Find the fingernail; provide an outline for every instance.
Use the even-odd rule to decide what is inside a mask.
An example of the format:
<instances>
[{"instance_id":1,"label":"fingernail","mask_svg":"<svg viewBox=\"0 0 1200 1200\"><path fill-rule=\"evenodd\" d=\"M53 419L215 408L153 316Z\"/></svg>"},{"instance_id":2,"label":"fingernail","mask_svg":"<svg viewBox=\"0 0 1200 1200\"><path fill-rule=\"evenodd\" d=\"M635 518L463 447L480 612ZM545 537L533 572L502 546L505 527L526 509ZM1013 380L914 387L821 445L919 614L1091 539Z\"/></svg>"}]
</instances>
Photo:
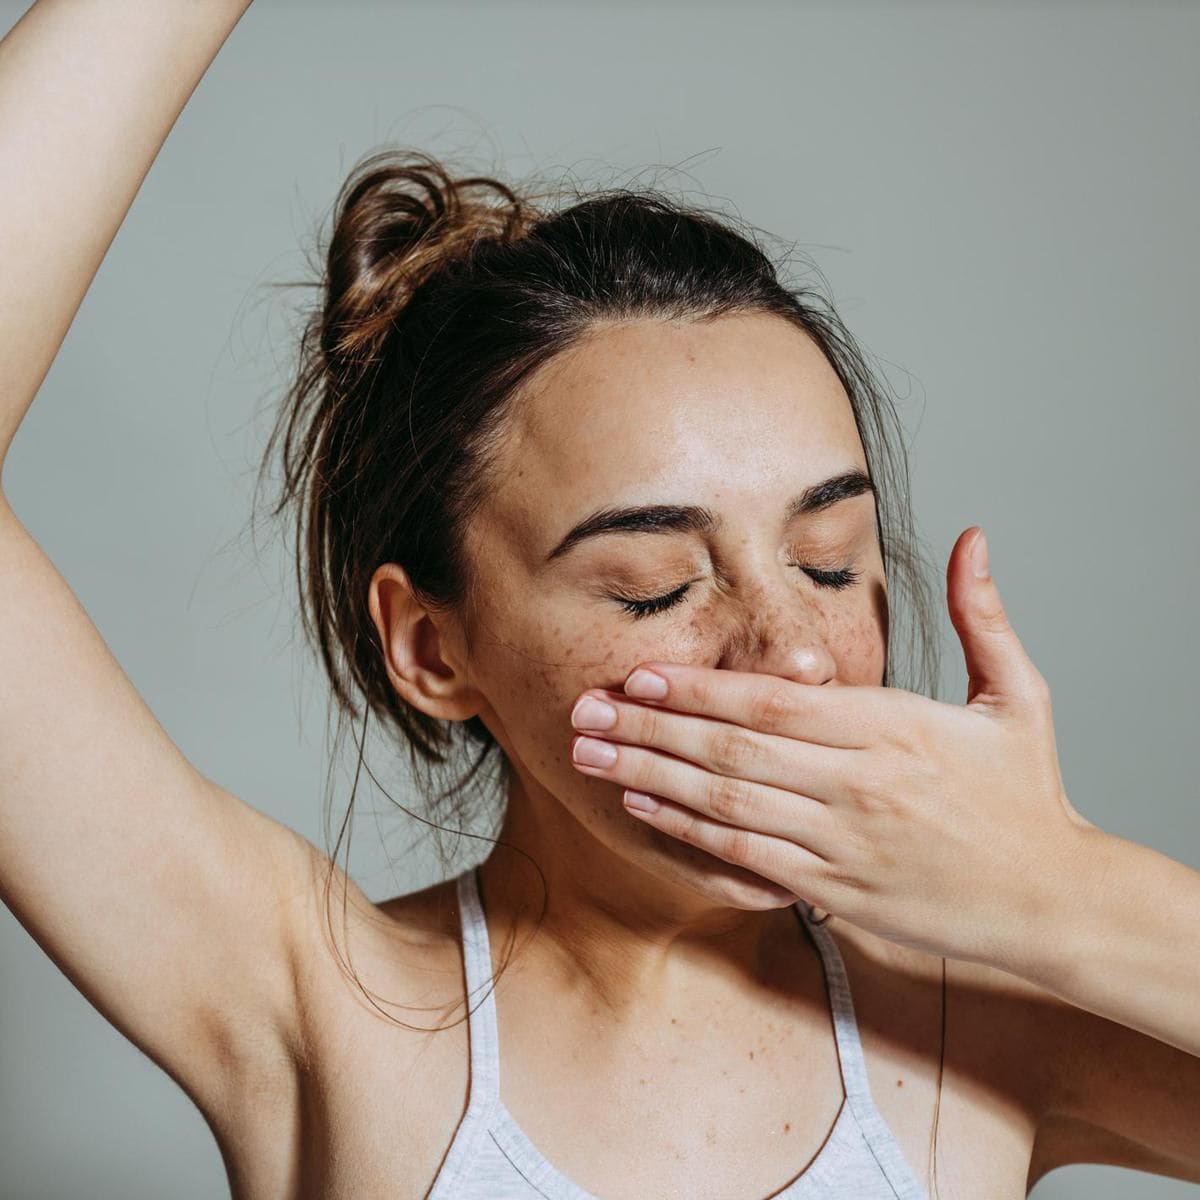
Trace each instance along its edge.
<instances>
[{"instance_id":1,"label":"fingernail","mask_svg":"<svg viewBox=\"0 0 1200 1200\"><path fill-rule=\"evenodd\" d=\"M668 689L667 680L654 672L638 667L627 679L624 686L624 690L627 694L637 698L656 699L662 699L666 697Z\"/></svg>"},{"instance_id":2,"label":"fingernail","mask_svg":"<svg viewBox=\"0 0 1200 1200\"><path fill-rule=\"evenodd\" d=\"M571 714L571 722L575 728L603 730L611 728L617 721L617 711L612 705L591 696L584 696L577 703Z\"/></svg>"},{"instance_id":3,"label":"fingernail","mask_svg":"<svg viewBox=\"0 0 1200 1200\"><path fill-rule=\"evenodd\" d=\"M990 572L989 565L988 550L985 536L981 528L972 548L972 560L975 577L980 578L987 578Z\"/></svg>"},{"instance_id":4,"label":"fingernail","mask_svg":"<svg viewBox=\"0 0 1200 1200\"><path fill-rule=\"evenodd\" d=\"M604 741L587 737L581 737L576 741L573 751L573 759L578 764L602 768L611 766L615 763L617 756L616 747Z\"/></svg>"},{"instance_id":5,"label":"fingernail","mask_svg":"<svg viewBox=\"0 0 1200 1200\"><path fill-rule=\"evenodd\" d=\"M641 812L652 813L656 812L661 806L659 801L646 794L630 790L626 790L624 794L624 802L627 807Z\"/></svg>"}]
</instances>

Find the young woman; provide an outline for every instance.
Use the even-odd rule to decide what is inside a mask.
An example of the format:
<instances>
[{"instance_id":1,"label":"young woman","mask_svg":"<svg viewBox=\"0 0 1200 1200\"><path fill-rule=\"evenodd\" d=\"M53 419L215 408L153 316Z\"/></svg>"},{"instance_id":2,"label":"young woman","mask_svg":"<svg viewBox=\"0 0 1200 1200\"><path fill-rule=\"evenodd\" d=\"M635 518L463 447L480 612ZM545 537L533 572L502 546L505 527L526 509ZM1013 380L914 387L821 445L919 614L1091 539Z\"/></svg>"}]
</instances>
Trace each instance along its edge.
<instances>
[{"instance_id":1,"label":"young woman","mask_svg":"<svg viewBox=\"0 0 1200 1200\"><path fill-rule=\"evenodd\" d=\"M0 506L0 884L9 909L100 1012L185 1088L216 1134L235 1197L484 1198L781 1200L1020 1196L1054 1165L1093 1160L1200 1181L1200 1039L1158 934L1104 993L1080 965L1094 943L1053 945L1040 918L1068 895L1032 882L1062 874L1087 899L1084 850L1107 845L1061 795L1045 690L1002 619L991 583L970 572L977 531L960 536L949 567L950 602L979 700L1004 717L1004 738L986 743L1007 769L988 775L965 733L916 737L908 716L952 709L890 686L897 641L888 588L914 601L923 665L932 646L899 453L885 402L842 324L811 295L787 290L748 235L654 194L598 193L553 213L496 181L452 179L428 156L382 154L355 170L339 198L325 282L279 427L287 478L280 506L297 503L305 614L344 710L382 718L430 768L475 759L448 795L454 805L494 766L505 811L499 839L479 867L415 894L373 905L331 860L187 763L146 709L71 592L6 503ZM198 80L247 6L244 0L39 0L0 43L1 446L6 451L144 174ZM888 733L892 756L868 786L859 766ZM635 668L660 667L668 695L636 694ZM1126 966L1123 926L1098 962ZM1160 883L1173 865L1157 857L1137 878ZM1135 876L1114 854L1110 882ZM638 793L663 803L637 816Z\"/></svg>"}]
</instances>

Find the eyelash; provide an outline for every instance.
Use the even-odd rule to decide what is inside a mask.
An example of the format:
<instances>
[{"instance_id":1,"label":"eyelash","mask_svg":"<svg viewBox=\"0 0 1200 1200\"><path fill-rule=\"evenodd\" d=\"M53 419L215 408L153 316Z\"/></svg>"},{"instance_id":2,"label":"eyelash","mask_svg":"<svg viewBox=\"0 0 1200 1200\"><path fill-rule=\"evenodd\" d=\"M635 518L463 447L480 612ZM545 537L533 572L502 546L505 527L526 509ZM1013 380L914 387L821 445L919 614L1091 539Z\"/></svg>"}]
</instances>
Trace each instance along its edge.
<instances>
[{"instance_id":1,"label":"eyelash","mask_svg":"<svg viewBox=\"0 0 1200 1200\"><path fill-rule=\"evenodd\" d=\"M688 583L670 593L645 600L636 600L617 597L626 611L636 618L641 618L657 614L667 610L679 603L690 589L692 584ZM834 590L842 590L853 585L860 576L860 572L847 568L831 571L802 568L818 586Z\"/></svg>"}]
</instances>

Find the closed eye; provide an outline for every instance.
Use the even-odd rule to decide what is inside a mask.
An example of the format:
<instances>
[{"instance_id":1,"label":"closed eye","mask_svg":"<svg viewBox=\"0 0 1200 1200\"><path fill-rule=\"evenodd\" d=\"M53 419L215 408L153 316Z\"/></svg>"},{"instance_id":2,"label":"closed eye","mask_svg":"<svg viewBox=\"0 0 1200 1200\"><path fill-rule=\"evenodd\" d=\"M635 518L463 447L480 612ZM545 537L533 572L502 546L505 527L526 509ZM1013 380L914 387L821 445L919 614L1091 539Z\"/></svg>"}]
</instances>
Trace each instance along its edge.
<instances>
[{"instance_id":1,"label":"closed eye","mask_svg":"<svg viewBox=\"0 0 1200 1200\"><path fill-rule=\"evenodd\" d=\"M658 614L676 606L690 590L691 582L667 594L646 599L636 599L617 596L613 598L619 601L624 609L636 618ZM861 572L849 568L827 571L803 567L799 564L791 563L808 574L818 586L832 590L840 590L850 587L859 579Z\"/></svg>"}]
</instances>

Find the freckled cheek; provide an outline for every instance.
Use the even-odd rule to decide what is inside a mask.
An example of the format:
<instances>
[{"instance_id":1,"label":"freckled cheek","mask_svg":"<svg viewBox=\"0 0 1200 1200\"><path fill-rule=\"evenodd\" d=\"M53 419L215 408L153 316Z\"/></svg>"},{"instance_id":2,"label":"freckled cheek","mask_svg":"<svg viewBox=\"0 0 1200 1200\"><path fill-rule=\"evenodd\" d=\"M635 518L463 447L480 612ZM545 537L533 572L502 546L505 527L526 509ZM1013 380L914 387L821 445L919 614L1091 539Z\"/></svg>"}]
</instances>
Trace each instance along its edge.
<instances>
[{"instance_id":1,"label":"freckled cheek","mask_svg":"<svg viewBox=\"0 0 1200 1200\"><path fill-rule=\"evenodd\" d=\"M605 621L589 614L568 619L550 618L535 625L528 625L508 637L509 645L520 647L521 654L512 658L512 670L525 669L541 704L569 712L580 692L592 687L620 690L628 673L642 660L657 658L686 660L694 655L704 636L700 631L703 625L650 619L639 622L619 615Z\"/></svg>"},{"instance_id":2,"label":"freckled cheek","mask_svg":"<svg viewBox=\"0 0 1200 1200\"><path fill-rule=\"evenodd\" d=\"M838 676L843 682L863 685L878 686L881 682L887 658L886 630L875 612L857 606L852 610L843 610L831 618L828 634L828 646L837 663Z\"/></svg>"},{"instance_id":3,"label":"freckled cheek","mask_svg":"<svg viewBox=\"0 0 1200 1200\"><path fill-rule=\"evenodd\" d=\"M479 683L521 757L569 756L569 741L573 735L568 716L580 693L590 687L619 688L631 667L623 666L632 651L617 631L546 611L540 621L533 613L519 621L493 627L492 636L475 646L476 670Z\"/></svg>"},{"instance_id":4,"label":"freckled cheek","mask_svg":"<svg viewBox=\"0 0 1200 1200\"><path fill-rule=\"evenodd\" d=\"M488 660L479 677L516 753L533 768L552 769L557 780L578 786L598 782L579 775L570 761L570 745L575 735L569 715L580 693L592 687L620 691L629 672L642 660L704 661L707 646L715 637L710 623L706 631L703 621L625 620L618 616L605 622L590 615L560 614L541 621L525 620L499 631L486 647Z\"/></svg>"}]
</instances>

